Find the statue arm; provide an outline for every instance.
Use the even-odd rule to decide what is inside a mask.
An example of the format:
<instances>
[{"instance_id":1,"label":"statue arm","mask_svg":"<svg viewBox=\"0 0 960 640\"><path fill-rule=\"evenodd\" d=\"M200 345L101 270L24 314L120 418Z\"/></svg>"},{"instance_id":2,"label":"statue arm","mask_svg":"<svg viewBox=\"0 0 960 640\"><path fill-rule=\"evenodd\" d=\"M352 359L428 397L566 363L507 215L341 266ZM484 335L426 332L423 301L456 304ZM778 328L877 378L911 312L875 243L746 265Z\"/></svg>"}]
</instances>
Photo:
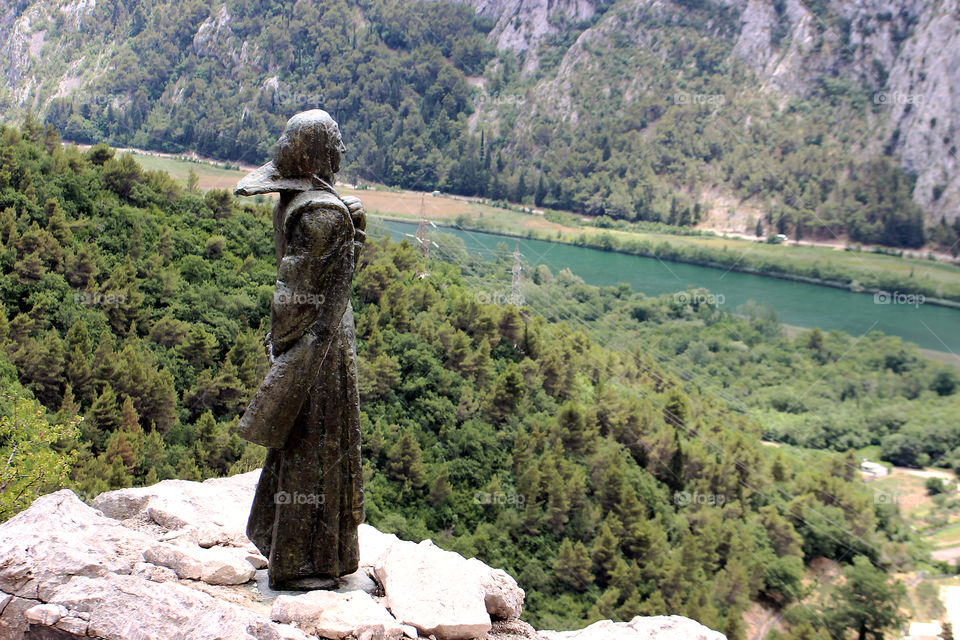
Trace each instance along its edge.
<instances>
[{"instance_id":1,"label":"statue arm","mask_svg":"<svg viewBox=\"0 0 960 640\"><path fill-rule=\"evenodd\" d=\"M287 251L280 262L271 312L272 353L279 355L291 347L309 330L317 340L321 352L325 354L338 329L349 300L355 255L355 229L348 210L338 203L311 201L289 213L285 224L288 241Z\"/></svg>"}]
</instances>

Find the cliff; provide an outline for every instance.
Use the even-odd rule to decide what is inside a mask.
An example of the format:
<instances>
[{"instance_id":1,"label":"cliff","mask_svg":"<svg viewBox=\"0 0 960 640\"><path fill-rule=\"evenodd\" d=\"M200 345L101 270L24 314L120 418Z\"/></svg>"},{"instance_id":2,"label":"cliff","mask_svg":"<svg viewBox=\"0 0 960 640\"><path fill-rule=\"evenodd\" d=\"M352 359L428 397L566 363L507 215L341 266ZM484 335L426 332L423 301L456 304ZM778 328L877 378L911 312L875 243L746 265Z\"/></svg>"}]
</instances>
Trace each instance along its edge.
<instances>
[{"instance_id":1,"label":"cliff","mask_svg":"<svg viewBox=\"0 0 960 640\"><path fill-rule=\"evenodd\" d=\"M811 4L794 0L726 0L722 2L669 2L662 0L629 0L612 3L605 0L465 0L477 13L497 21L488 38L500 49L510 49L520 56L524 73L534 76L551 37L563 32L579 34L565 49L555 77L537 81L525 103L576 115L576 80L595 75L605 90L637 96L654 83L645 81L645 74L677 74L667 58L655 59L668 50L663 44L691 7L712 7L716 18L707 25L704 35L727 49L725 65L743 64L756 75L740 87L744 96L764 94L783 107L792 99L805 99L818 94L824 84L842 82L867 93L873 108L861 113L862 122L847 124L866 133L848 140L850 147L870 156L893 154L905 170L918 178L913 198L924 208L929 219L957 218L960 201L960 183L954 179L960 166L957 146L960 124L960 14L955 5L927 0L833 0ZM638 52L649 52L654 63L635 67L634 73L622 78L606 72L591 59L626 45ZM533 122L536 108L519 115L521 121ZM828 112L833 105L822 99L814 107ZM732 30L724 26L728 19L733 21Z\"/></svg>"}]
</instances>

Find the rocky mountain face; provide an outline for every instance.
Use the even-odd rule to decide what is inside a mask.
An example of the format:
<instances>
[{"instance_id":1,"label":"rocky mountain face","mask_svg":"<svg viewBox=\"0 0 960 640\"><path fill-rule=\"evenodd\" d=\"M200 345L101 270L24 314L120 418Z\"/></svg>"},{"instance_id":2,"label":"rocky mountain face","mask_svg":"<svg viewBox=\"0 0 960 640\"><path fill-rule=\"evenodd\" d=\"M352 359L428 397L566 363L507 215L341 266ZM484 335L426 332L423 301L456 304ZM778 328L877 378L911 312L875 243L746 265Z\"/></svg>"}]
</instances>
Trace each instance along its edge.
<instances>
[{"instance_id":1,"label":"rocky mountain face","mask_svg":"<svg viewBox=\"0 0 960 640\"><path fill-rule=\"evenodd\" d=\"M741 62L754 74L745 87L746 92L767 95L784 107L790 99L807 98L827 83L843 83L868 94L871 107L860 114L866 134L846 141L853 148L871 156L893 154L905 170L917 176L914 198L933 220L960 216L960 156L957 151L960 126L960 7L957 3L928 0L823 0L811 3L794 0L720 0L714 4L718 18L731 15L736 25L731 34L706 33L705 37L730 38L732 46L726 64ZM676 21L675 12L688 6L702 8L712 3L657 0L624 0L614 3L604 0L465 0L479 14L497 20L489 38L499 49L517 52L524 73L536 78L541 59L553 37L567 30L580 33L565 50L556 74L536 82L525 103L577 115L570 88L598 68L589 61L615 46L627 45L656 54L662 40L649 27L651 15L662 15L664 27ZM637 95L644 85L644 74L665 73L664 67L637 68L634 76L622 78L600 75L599 84ZM520 120L534 116L528 111Z\"/></svg>"},{"instance_id":2,"label":"rocky mountain face","mask_svg":"<svg viewBox=\"0 0 960 640\"><path fill-rule=\"evenodd\" d=\"M246 474L203 482L169 480L150 487L112 491L99 495L89 507L68 489L44 496L0 527L0 640L94 638L105 640L241 640L391 640L427 638L441 640L723 640L723 635L679 616L637 617L623 624L603 620L577 632L537 631L519 620L525 594L512 577L477 560L439 549L428 540L418 544L360 525L360 570L344 578L336 591L276 592L269 589L266 577L267 561L242 533L260 471Z\"/></svg>"},{"instance_id":3,"label":"rocky mountain face","mask_svg":"<svg viewBox=\"0 0 960 640\"><path fill-rule=\"evenodd\" d=\"M497 50L516 57L516 69L497 59L472 83L481 95L469 121L475 132L480 121L506 163L506 172L552 173L536 159L547 157L556 165L577 146L565 124L584 122L591 127L591 145L599 130L616 134L640 130L642 137L656 140L658 118L676 125L670 107L719 100L720 114L696 115L715 119L717 143L701 135L649 165L666 178L661 190L678 188L706 204L710 190L749 199L742 175L731 180L730 169L704 170L718 164L717 157L789 156L796 148L796 140L776 147L783 131L809 130L806 145L825 145L824 158L836 158L835 166L811 170L820 184L810 191L804 168L782 162L772 183L796 179L791 191L803 195L804 203L790 202L783 183L768 188L749 205L768 210L778 195L812 226L834 224L823 205L833 176L850 176L853 166L889 155L916 180L912 195L930 223L960 216L959 151L960 123L960 10L956 1L912 0L603 0L451 0L466 4L493 26L486 38ZM110 24L109 11L91 0L17 0L0 9L0 74L8 81L0 89L0 118L17 119L30 110L45 117L60 109L53 119L71 140L89 141L106 137L114 143L168 150L197 144L203 154L241 160L238 149L262 159L276 133L262 133L283 120L278 111L322 105L372 127L352 109L372 110L336 90L299 91L303 77L289 72L306 53L283 28L290 18L273 11L263 25L269 33L253 36L237 0L182 10L172 41L157 45L158 60L144 60L144 52L131 53L130 38L154 27L147 12L132 6L112 9L118 24ZM372 24L369 12L352 0L336 11L345 26L334 30L345 37ZM212 90L207 68L207 87L182 71L215 60L217 72L238 81L237 87ZM414 185L409 177L423 167L399 167L373 171L366 179ZM574 181L597 168L592 162L551 175L553 182ZM199 141L211 126L237 142L229 144ZM637 192L623 208L641 210L654 196ZM391 48L403 41L381 24L375 28ZM616 196L608 193L594 209L617 212ZM690 166L673 172L671 153L680 153ZM307 16L317 3L302 1L291 14ZM362 163L368 168L388 151L380 148ZM637 166L650 152L633 151L630 159ZM723 155L697 146L722 146ZM329 54L307 47L320 61ZM277 114L259 114L268 102ZM630 189L639 181L633 176L623 183ZM769 129L755 137L752 127ZM586 181L586 191L599 189Z\"/></svg>"}]
</instances>

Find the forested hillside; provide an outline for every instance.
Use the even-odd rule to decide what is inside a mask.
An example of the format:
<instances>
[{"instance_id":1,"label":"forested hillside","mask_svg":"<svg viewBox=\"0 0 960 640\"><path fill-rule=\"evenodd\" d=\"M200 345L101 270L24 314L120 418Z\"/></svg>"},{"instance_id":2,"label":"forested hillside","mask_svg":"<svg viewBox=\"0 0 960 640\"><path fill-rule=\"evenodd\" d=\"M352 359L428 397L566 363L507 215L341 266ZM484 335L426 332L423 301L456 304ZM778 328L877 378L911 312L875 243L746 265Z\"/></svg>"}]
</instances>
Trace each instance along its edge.
<instances>
[{"instance_id":1,"label":"forested hillside","mask_svg":"<svg viewBox=\"0 0 960 640\"><path fill-rule=\"evenodd\" d=\"M193 151L223 160L263 162L287 118L297 111L323 106L339 121L350 150L345 168L350 178L424 190L436 189L627 219L693 225L712 210L715 222L805 237L917 247L929 240L946 251L955 245L960 227L949 204L954 196L949 170L925 170L918 188L916 172L897 158L904 141L918 138L913 130L886 131L892 108L912 123L911 107L875 100L887 82L889 51L877 49L873 66L852 35L879 33L884 46L900 51L917 16L887 15L882 7L855 24L843 2L822 3L814 17L797 3L775 3L779 35L763 46L764 10L744 2L582 2L583 15L567 16L560 3L535 20L523 14L501 17L497 31L490 32L499 13L444 1L352 0L282 3L271 0L103 2L62 7L52 0L19 3L0 19L6 59L0 65L11 85L0 91L0 107L9 119L33 110L75 142L106 142L168 152ZM765 57L790 53L796 47L824 64L794 90L771 89L746 47L760 48ZM952 146L948 113L911 126L929 128L940 163ZM504 24L537 40L526 50L518 50L503 34ZM916 106L915 112L947 106L932 100ZM784 73L802 73L788 56Z\"/></svg>"},{"instance_id":2,"label":"forested hillside","mask_svg":"<svg viewBox=\"0 0 960 640\"><path fill-rule=\"evenodd\" d=\"M761 446L765 426L659 358L663 346L630 337L655 328L678 353L680 341L669 330L700 332L705 344L681 350L693 360L729 367L726 382L754 373L769 353L800 359L767 317L734 325L713 309L645 299L626 288L598 290L541 269L529 284L530 306L488 304L503 286L503 265L470 260L451 239L440 237L436 256L426 263L407 243L368 242L354 284L368 516L370 523L409 538L432 537L438 544L507 568L528 592L527 618L539 627L570 628L592 619L664 613L686 614L737 639L744 636L743 611L755 599L785 609L799 637L825 625L839 634L850 624L841 595L821 607L797 603L808 595L804 568L820 556L857 565L850 570L883 583L886 571L910 568L924 557L890 501L878 501L859 479L855 456L806 456ZM238 439L234 430L239 415L265 370L263 344L275 272L268 206L239 204L226 192L197 193L177 186L165 173L143 173L134 161L100 145L86 152L61 145L54 131L29 123L23 131L0 129L0 284L3 397L0 424L4 518L39 492L69 485L88 498L103 490L175 477L196 479L254 469L265 451ZM742 331L743 353L725 353L701 327ZM949 393L924 363L893 373ZM574 321L595 302L596 332ZM841 337L832 335L818 349L829 359ZM810 339L795 351L815 350Z\"/></svg>"}]
</instances>

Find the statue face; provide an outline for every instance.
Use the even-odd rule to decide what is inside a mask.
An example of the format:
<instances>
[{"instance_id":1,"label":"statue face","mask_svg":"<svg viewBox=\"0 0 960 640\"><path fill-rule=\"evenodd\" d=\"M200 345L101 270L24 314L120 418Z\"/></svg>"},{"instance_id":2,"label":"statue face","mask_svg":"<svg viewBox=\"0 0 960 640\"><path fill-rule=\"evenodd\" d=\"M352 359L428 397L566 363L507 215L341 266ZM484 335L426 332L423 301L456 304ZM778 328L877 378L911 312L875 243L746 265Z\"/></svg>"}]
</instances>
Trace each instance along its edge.
<instances>
[{"instance_id":1,"label":"statue face","mask_svg":"<svg viewBox=\"0 0 960 640\"><path fill-rule=\"evenodd\" d=\"M339 172L343 154L345 153L346 149L337 125L334 122L333 129L333 134L330 141L329 160L329 166L334 174Z\"/></svg>"}]
</instances>

